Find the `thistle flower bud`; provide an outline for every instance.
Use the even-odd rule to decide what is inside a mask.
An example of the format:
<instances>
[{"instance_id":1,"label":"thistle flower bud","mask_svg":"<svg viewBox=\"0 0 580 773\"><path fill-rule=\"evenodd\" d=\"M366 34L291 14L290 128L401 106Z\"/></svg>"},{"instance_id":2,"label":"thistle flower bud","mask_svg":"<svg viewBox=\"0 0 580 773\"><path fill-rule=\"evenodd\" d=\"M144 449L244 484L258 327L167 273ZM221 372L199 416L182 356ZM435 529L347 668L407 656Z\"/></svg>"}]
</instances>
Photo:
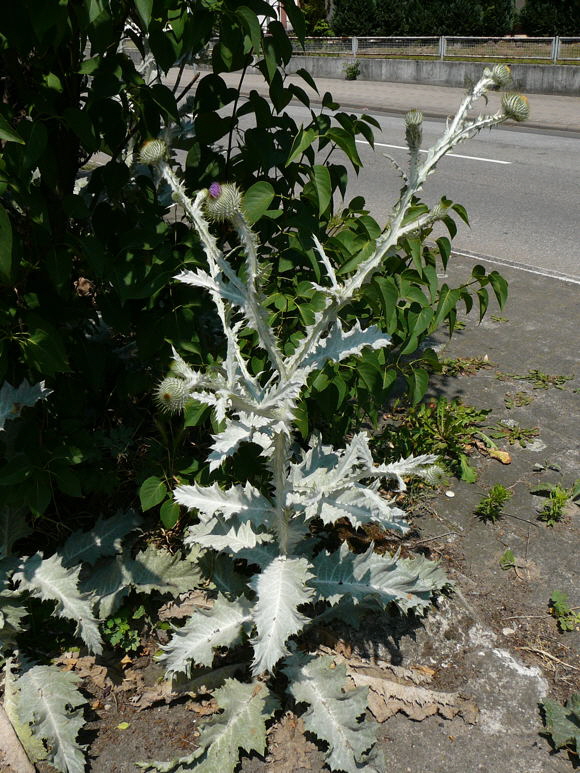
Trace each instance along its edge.
<instances>
[{"instance_id":1,"label":"thistle flower bud","mask_svg":"<svg viewBox=\"0 0 580 773\"><path fill-rule=\"evenodd\" d=\"M439 202L432 208L430 213L431 217L435 220L441 219L445 217L449 214L450 205L447 206L441 202Z\"/></svg>"},{"instance_id":2,"label":"thistle flower bud","mask_svg":"<svg viewBox=\"0 0 580 773\"><path fill-rule=\"evenodd\" d=\"M417 149L420 147L422 139L422 129L423 115L421 111L417 110L410 110L405 116L406 128L406 132L405 134L407 143L410 149Z\"/></svg>"},{"instance_id":3,"label":"thistle flower bud","mask_svg":"<svg viewBox=\"0 0 580 773\"><path fill-rule=\"evenodd\" d=\"M183 379L169 376L162 380L159 384L155 392L155 400L160 409L164 412L169 413L178 413L183 411L190 398L186 382Z\"/></svg>"},{"instance_id":4,"label":"thistle flower bud","mask_svg":"<svg viewBox=\"0 0 580 773\"><path fill-rule=\"evenodd\" d=\"M139 155L139 161L144 164L154 166L166 158L167 152L167 146L164 141L157 139L146 141L141 148Z\"/></svg>"},{"instance_id":5,"label":"thistle flower bud","mask_svg":"<svg viewBox=\"0 0 580 773\"><path fill-rule=\"evenodd\" d=\"M221 222L233 219L236 215L240 213L242 205L242 195L235 184L228 183L222 184L214 182L209 186L204 207L208 219L217 222Z\"/></svg>"},{"instance_id":6,"label":"thistle flower bud","mask_svg":"<svg viewBox=\"0 0 580 773\"><path fill-rule=\"evenodd\" d=\"M490 70L489 75L496 85L496 86L501 87L507 86L511 81L511 72L510 67L504 64L497 64Z\"/></svg>"},{"instance_id":7,"label":"thistle flower bud","mask_svg":"<svg viewBox=\"0 0 580 773\"><path fill-rule=\"evenodd\" d=\"M529 105L526 97L518 94L507 94L507 93L502 96L502 108L506 117L519 122L525 121L529 116Z\"/></svg>"}]
</instances>

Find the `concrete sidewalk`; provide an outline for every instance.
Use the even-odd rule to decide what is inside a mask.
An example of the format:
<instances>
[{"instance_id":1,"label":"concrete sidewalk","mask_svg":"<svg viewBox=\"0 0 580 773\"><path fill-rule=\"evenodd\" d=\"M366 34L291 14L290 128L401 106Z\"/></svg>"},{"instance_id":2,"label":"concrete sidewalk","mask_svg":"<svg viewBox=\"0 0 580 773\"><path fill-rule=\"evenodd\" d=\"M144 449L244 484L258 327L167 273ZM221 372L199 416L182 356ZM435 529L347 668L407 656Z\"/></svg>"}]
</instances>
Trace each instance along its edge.
<instances>
[{"instance_id":1,"label":"concrete sidewalk","mask_svg":"<svg viewBox=\"0 0 580 773\"><path fill-rule=\"evenodd\" d=\"M465 93L463 89L449 87L401 83L366 81L351 81L327 78L316 78L318 94L310 88L300 76L289 75L286 82L300 85L315 103L320 103L327 90L342 107L362 112L392 114L403 114L414 108L419 108L426 117L441 118L454 114ZM576 97L535 94L530 96L530 119L524 124L506 124L523 128L580 133L580 99ZM266 96L268 91L261 74L247 73L242 84L242 92L245 96L253 89ZM228 85L237 88L240 80L240 73L221 73L222 77ZM481 104L481 111L494 110L501 97L496 93L490 95L489 105Z\"/></svg>"}]
</instances>

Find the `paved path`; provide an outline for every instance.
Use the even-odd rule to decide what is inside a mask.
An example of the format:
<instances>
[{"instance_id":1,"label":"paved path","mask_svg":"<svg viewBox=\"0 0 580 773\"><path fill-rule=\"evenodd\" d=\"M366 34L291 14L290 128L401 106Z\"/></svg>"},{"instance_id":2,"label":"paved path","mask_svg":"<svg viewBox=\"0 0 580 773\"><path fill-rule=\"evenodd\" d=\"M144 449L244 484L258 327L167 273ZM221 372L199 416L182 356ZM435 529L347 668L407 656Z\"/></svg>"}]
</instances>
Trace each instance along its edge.
<instances>
[{"instance_id":1,"label":"paved path","mask_svg":"<svg viewBox=\"0 0 580 773\"><path fill-rule=\"evenodd\" d=\"M441 118L454 114L464 94L464 89L440 86L368 81L349 81L338 79L316 78L320 99L325 92L330 91L335 99L341 106L373 113L404 113L419 105L425 116ZM530 96L530 118L525 125L529 128L555 131L580 132L580 97L535 94ZM253 89L264 95L267 91L261 75L250 73L245 76L242 92L246 94ZM315 102L318 96L298 75L290 75L288 79L304 88ZM239 73L221 75L229 85L238 87Z\"/></svg>"}]
</instances>

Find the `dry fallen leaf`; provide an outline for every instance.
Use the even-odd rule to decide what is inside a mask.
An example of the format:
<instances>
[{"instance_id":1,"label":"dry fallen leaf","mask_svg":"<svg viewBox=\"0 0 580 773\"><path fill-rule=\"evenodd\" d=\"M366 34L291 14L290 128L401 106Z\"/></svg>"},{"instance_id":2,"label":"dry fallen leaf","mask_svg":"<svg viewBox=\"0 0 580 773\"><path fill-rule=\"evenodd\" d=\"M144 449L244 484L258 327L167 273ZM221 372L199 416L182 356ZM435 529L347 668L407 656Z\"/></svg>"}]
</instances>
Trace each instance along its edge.
<instances>
[{"instance_id":1,"label":"dry fallen leaf","mask_svg":"<svg viewBox=\"0 0 580 773\"><path fill-rule=\"evenodd\" d=\"M294 773L302 768L307 770L311 770L309 755L318 748L304 736L304 725L302 720L288 711L281 720L272 726L268 733L268 753L267 761L277 773Z\"/></svg>"},{"instance_id":2,"label":"dry fallen leaf","mask_svg":"<svg viewBox=\"0 0 580 773\"><path fill-rule=\"evenodd\" d=\"M488 453L489 457L496 459L505 465L512 463L512 457L508 451L503 451L499 449L489 448Z\"/></svg>"},{"instance_id":3,"label":"dry fallen leaf","mask_svg":"<svg viewBox=\"0 0 580 773\"><path fill-rule=\"evenodd\" d=\"M158 614L159 620L163 621L169 619L180 619L190 617L196 609L209 609L213 606L214 602L205 591L197 589L182 594L176 599L168 602L160 608Z\"/></svg>"},{"instance_id":4,"label":"dry fallen leaf","mask_svg":"<svg viewBox=\"0 0 580 773\"><path fill-rule=\"evenodd\" d=\"M412 719L418 721L435 714L450 719L459 715L468 723L473 724L477 721L478 709L475 703L454 692L441 692L430 689L422 685L430 682L434 673L432 668L415 666L409 669L382 662L378 664L368 662L358 658L345 659L339 655L335 655L335 661L346 665L347 674L354 687L367 686L369 690L368 695L368 706L376 721L383 722L400 711Z\"/></svg>"}]
</instances>

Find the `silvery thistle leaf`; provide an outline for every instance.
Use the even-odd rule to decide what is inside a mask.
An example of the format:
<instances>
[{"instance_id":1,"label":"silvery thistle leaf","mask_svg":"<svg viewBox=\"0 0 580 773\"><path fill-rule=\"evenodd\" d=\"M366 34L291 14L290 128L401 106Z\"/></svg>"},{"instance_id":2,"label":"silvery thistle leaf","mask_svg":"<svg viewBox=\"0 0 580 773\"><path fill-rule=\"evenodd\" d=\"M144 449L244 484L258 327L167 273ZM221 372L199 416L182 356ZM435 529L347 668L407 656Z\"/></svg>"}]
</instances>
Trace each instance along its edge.
<instances>
[{"instance_id":1,"label":"silvery thistle leaf","mask_svg":"<svg viewBox=\"0 0 580 773\"><path fill-rule=\"evenodd\" d=\"M78 677L71 672L63 672L53 666L37 665L24 672L15 683L20 690L18 705L20 720L31 723L34 735L45 740L48 746L48 756L53 765L63 773L84 773L86 762L82 747L76 740L78 733L85 723L81 706L86 705L86 700L76 688Z\"/></svg>"},{"instance_id":2,"label":"silvery thistle leaf","mask_svg":"<svg viewBox=\"0 0 580 773\"><path fill-rule=\"evenodd\" d=\"M301 379L303 383L312 371L321 369L330 360L339 362L350 356L358 354L366 347L374 349L380 349L390 345L390 337L382 332L379 328L372 326L364 330L360 326L358 320L351 329L345 332L342 327L340 320L336 320L327 336L316 341L309 352L299 359L293 355L289 360L291 373L295 368L295 377Z\"/></svg>"},{"instance_id":3,"label":"silvery thistle leaf","mask_svg":"<svg viewBox=\"0 0 580 773\"><path fill-rule=\"evenodd\" d=\"M289 558L285 556L278 556L256 577L252 580L251 584L258 596L254 609L254 617L257 633L252 642L254 649L253 673L258 674L272 669L287 652L286 642L289 637L299 632L309 620L297 611L297 607L309 601L314 592L306 583L311 577L310 566L305 558Z\"/></svg>"},{"instance_id":4,"label":"silvery thistle leaf","mask_svg":"<svg viewBox=\"0 0 580 773\"><path fill-rule=\"evenodd\" d=\"M230 646L237 642L244 630L248 630L252 622L252 604L242 597L231 603L220 594L212 608L208 610L197 609L186 623L184 627L175 631L171 640L163 649L164 653L160 660L165 663L167 674L182 673L189 674L193 665L211 666L213 660L215 647Z\"/></svg>"},{"instance_id":5,"label":"silvery thistle leaf","mask_svg":"<svg viewBox=\"0 0 580 773\"><path fill-rule=\"evenodd\" d=\"M175 501L189 509L198 509L202 521L206 521L217 515L221 515L226 519L234 515L240 516L242 520L249 521L258 526L268 523L274 512L272 505L255 487L248 483L243 486L232 486L228 489L221 489L216 482L210 486L202 486L196 484L178 486L174 492Z\"/></svg>"},{"instance_id":6,"label":"silvery thistle leaf","mask_svg":"<svg viewBox=\"0 0 580 773\"><path fill-rule=\"evenodd\" d=\"M20 589L25 590L35 597L56 602L55 612L58 616L77 621L77 631L91 652L99 653L103 650L97 622L93 616L90 595L79 591L79 580L80 566L73 568L65 568L62 563L62 559L56 554L45 560L40 553L23 559L13 579L20 584Z\"/></svg>"},{"instance_id":7,"label":"silvery thistle leaf","mask_svg":"<svg viewBox=\"0 0 580 773\"><path fill-rule=\"evenodd\" d=\"M374 600L384 607L393 602L404 612L414 608L421 609L429 605L432 592L448 584L444 573L432 562L425 560L414 564L412 560L408 563L400 562L397 556L391 557L380 556L374 553L374 545L370 546L366 553L359 555L352 554L345 542L340 550L333 553L321 552L313 561L315 574L308 582L316 591L318 598L325 599L334 605L344 596L350 595L354 602L362 603Z\"/></svg>"},{"instance_id":8,"label":"silvery thistle leaf","mask_svg":"<svg viewBox=\"0 0 580 773\"><path fill-rule=\"evenodd\" d=\"M278 707L278 701L268 690L265 684L257 682L244 684L234 679L227 679L224 686L215 691L214 696L219 706L223 711L215 715L203 725L198 742L200 746L191 755L169 763L142 763L138 765L148 771L154 770L163 773L182 773L193 770L199 773L232 773L239 763L239 749L249 752L256 751L262 755L266 750L266 722Z\"/></svg>"},{"instance_id":9,"label":"silvery thistle leaf","mask_svg":"<svg viewBox=\"0 0 580 773\"><path fill-rule=\"evenodd\" d=\"M328 744L326 762L332 770L356 773L363 770L375 773L379 773L385 769L374 766L372 759L364 756L376 742L376 724L356 721L366 712L367 698L367 687L345 691L346 677L346 665L335 665L331 656L313 657L296 654L286 659L283 669L289 680L289 690L297 701L309 704L309 708L302 716L306 729Z\"/></svg>"},{"instance_id":10,"label":"silvery thistle leaf","mask_svg":"<svg viewBox=\"0 0 580 773\"><path fill-rule=\"evenodd\" d=\"M26 537L32 533L26 522L24 510L17 510L7 507L3 507L0 511L0 560L11 555L14 543L21 539Z\"/></svg>"},{"instance_id":11,"label":"silvery thistle leaf","mask_svg":"<svg viewBox=\"0 0 580 773\"><path fill-rule=\"evenodd\" d=\"M211 519L194 526L189 527L183 541L188 545L195 544L221 552L236 553L243 549L253 548L259 543L272 541L272 535L254 532L248 520L241 524L235 515L226 522L220 517Z\"/></svg>"},{"instance_id":12,"label":"silvery thistle leaf","mask_svg":"<svg viewBox=\"0 0 580 773\"><path fill-rule=\"evenodd\" d=\"M4 431L4 426L6 422L19 416L23 407L32 407L38 400L47 398L53 391L44 387L44 381L31 386L25 378L17 388L5 381L0 389L0 431Z\"/></svg>"},{"instance_id":13,"label":"silvery thistle leaf","mask_svg":"<svg viewBox=\"0 0 580 773\"><path fill-rule=\"evenodd\" d=\"M81 583L82 590L92 592L97 600L98 615L102 618L109 616L120 604L123 598L133 589L145 593L156 591L162 594L169 594L175 597L181 593L195 588L201 581L201 575L197 566L189 560L185 560L153 545L148 545L146 549L138 553L133 559L128 551L112 559L101 561Z\"/></svg>"},{"instance_id":14,"label":"silvery thistle leaf","mask_svg":"<svg viewBox=\"0 0 580 773\"><path fill-rule=\"evenodd\" d=\"M64 566L71 566L78 563L85 563L94 564L100 557L120 553L122 549L122 540L129 533L138 529L142 520L138 514L133 511L129 511L124 513L120 512L107 519L100 518L89 532L77 531L70 535L59 553Z\"/></svg>"}]
</instances>

